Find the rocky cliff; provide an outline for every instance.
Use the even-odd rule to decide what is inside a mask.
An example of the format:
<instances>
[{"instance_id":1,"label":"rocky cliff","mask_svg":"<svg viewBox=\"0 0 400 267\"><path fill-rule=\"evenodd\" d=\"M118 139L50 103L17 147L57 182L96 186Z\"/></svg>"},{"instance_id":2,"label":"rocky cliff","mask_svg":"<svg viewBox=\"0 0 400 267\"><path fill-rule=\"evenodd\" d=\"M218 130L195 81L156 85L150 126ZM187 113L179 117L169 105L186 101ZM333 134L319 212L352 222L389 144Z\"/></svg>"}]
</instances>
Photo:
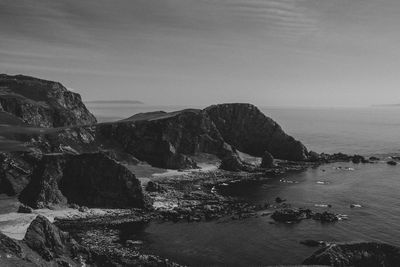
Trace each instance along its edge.
<instances>
[{"instance_id":1,"label":"rocky cliff","mask_svg":"<svg viewBox=\"0 0 400 267\"><path fill-rule=\"evenodd\" d=\"M61 231L47 220L46 217L38 216L30 225L23 240L21 241L14 240L0 233L0 266L84 266L85 262L90 262L91 258L90 252L85 248L79 245L75 240L71 238L69 234Z\"/></svg>"},{"instance_id":2,"label":"rocky cliff","mask_svg":"<svg viewBox=\"0 0 400 267\"><path fill-rule=\"evenodd\" d=\"M259 111L255 106L248 104L224 104L209 107L204 110L191 109L168 113L164 112L155 112L138 114L125 120L113 123L101 124L97 125L97 140L103 143L107 140L111 140L116 145L122 147L124 151L131 154L137 158L158 167L177 169L182 168L194 167L196 163L191 160L190 156L199 153L208 153L216 155L222 159L226 158L230 159L237 158L234 154L236 149L254 156L263 156L267 152L271 153L275 158L290 160L301 161L308 159L308 152L303 144L285 133L278 124Z\"/></svg>"},{"instance_id":3,"label":"rocky cliff","mask_svg":"<svg viewBox=\"0 0 400 267\"><path fill-rule=\"evenodd\" d=\"M111 159L103 153L91 153L87 154L74 155L62 154L55 154L45 155L39 162L32 173L29 178L29 183L19 196L20 201L34 208L40 208L57 205L62 206L71 203L93 207L108 207L129 208L133 207L142 208L147 205L147 201L143 193L139 180L126 167Z\"/></svg>"},{"instance_id":4,"label":"rocky cliff","mask_svg":"<svg viewBox=\"0 0 400 267\"><path fill-rule=\"evenodd\" d=\"M202 152L222 156L230 151L230 146L226 144L213 123L201 110L190 109L171 113L159 112L155 112L136 115L126 120L118 122L98 125L97 130L97 140L103 143L110 139L116 145L122 147L124 151L132 155L141 160L146 161L155 166L174 169L195 167L196 163L190 159L190 155Z\"/></svg>"},{"instance_id":5,"label":"rocky cliff","mask_svg":"<svg viewBox=\"0 0 400 267\"><path fill-rule=\"evenodd\" d=\"M61 83L20 75L12 76L4 74L0 74L0 111L10 114L21 120L28 125L43 127L57 127L75 125L91 124L96 123L95 117L90 113L82 102L80 95L67 90ZM13 120L7 119L13 122L18 122L18 119Z\"/></svg>"},{"instance_id":6,"label":"rocky cliff","mask_svg":"<svg viewBox=\"0 0 400 267\"><path fill-rule=\"evenodd\" d=\"M204 111L211 119L225 141L236 148L241 151L255 156L262 157L266 151L272 154L274 158L298 161L306 160L308 157L308 152L305 146L300 142L285 133L279 125L274 120L264 115L255 105L236 103L234 104L226 104L214 105L207 108Z\"/></svg>"}]
</instances>

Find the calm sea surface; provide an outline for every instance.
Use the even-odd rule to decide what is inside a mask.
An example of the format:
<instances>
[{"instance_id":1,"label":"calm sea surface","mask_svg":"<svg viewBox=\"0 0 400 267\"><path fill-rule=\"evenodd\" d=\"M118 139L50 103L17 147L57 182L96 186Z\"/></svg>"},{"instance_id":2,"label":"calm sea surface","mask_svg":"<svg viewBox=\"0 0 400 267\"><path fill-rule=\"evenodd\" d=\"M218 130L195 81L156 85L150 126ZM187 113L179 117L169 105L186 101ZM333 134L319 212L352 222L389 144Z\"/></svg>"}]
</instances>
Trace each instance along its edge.
<instances>
[{"instance_id":1,"label":"calm sea surface","mask_svg":"<svg viewBox=\"0 0 400 267\"><path fill-rule=\"evenodd\" d=\"M227 188L225 193L256 203L272 202L275 197L280 196L295 206L306 207L322 211L327 209L318 206L322 204L332 204L331 212L349 215L349 220L331 224L322 224L309 220L292 225L270 224L271 220L268 216L238 221L191 223L154 223L138 228L133 226L125 232L134 238L146 241L145 250L171 259L183 264L195 266L251 266L281 264L299 264L315 250L299 244L300 240L311 239L329 241L380 241L400 246L400 167L389 166L383 161L377 164L357 165L346 163L326 165L299 173L286 175L283 178L294 183L283 183L280 178L272 179L263 184ZM379 155L383 160L392 155L400 155L400 109L392 108L340 109L297 109L263 108L263 112L277 121L287 132L303 142L310 149L319 152L332 152L356 153L364 155ZM176 111L180 107L154 107L137 105L133 107L110 107L88 106L102 121L128 117L134 113L157 110ZM361 204L360 208L350 208L350 204Z\"/></svg>"}]
</instances>

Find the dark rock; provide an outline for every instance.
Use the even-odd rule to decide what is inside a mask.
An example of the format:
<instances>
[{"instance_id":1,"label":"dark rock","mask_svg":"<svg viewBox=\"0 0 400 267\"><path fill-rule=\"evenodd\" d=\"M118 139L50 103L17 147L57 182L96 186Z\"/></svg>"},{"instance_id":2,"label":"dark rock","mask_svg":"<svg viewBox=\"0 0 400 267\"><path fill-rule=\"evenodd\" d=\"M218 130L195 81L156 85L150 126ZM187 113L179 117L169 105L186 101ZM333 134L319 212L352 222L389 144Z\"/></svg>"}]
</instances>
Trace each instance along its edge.
<instances>
[{"instance_id":1,"label":"dark rock","mask_svg":"<svg viewBox=\"0 0 400 267\"><path fill-rule=\"evenodd\" d=\"M44 217L39 215L30 225L28 229L24 238L24 243L30 248L34 251L38 253L41 257L47 261L50 261L56 258L60 258L69 257L75 258L80 253L88 254L88 252L82 247L77 244L76 241L71 238L68 233L62 231L52 224Z\"/></svg>"},{"instance_id":2,"label":"dark rock","mask_svg":"<svg viewBox=\"0 0 400 267\"><path fill-rule=\"evenodd\" d=\"M263 156L262 159L261 166L259 167L264 168L270 168L274 166L274 159L272 155L267 151L265 151Z\"/></svg>"},{"instance_id":3,"label":"dark rock","mask_svg":"<svg viewBox=\"0 0 400 267\"><path fill-rule=\"evenodd\" d=\"M334 214L326 211L321 213L316 213L311 217L315 220L321 221L321 222L325 223L330 222L334 222L338 221L338 217Z\"/></svg>"},{"instance_id":4,"label":"dark rock","mask_svg":"<svg viewBox=\"0 0 400 267\"><path fill-rule=\"evenodd\" d=\"M0 74L0 110L4 111L20 119L25 123L29 125L44 127L55 127L77 125L92 124L96 123L96 119L87 109L83 103L79 94L67 90L64 86L59 83L21 75L12 76Z\"/></svg>"},{"instance_id":5,"label":"dark rock","mask_svg":"<svg viewBox=\"0 0 400 267\"><path fill-rule=\"evenodd\" d=\"M24 238L22 241L14 240L0 233L0 266L81 266L91 262L91 253L85 248L80 245L66 233L61 231L44 217L39 215L30 225Z\"/></svg>"},{"instance_id":6,"label":"dark rock","mask_svg":"<svg viewBox=\"0 0 400 267\"><path fill-rule=\"evenodd\" d=\"M24 152L17 152L11 153L0 153L0 194L4 193L11 196L19 194L27 185L31 179L29 177L31 173L36 160L31 154Z\"/></svg>"},{"instance_id":7,"label":"dark rock","mask_svg":"<svg viewBox=\"0 0 400 267\"><path fill-rule=\"evenodd\" d=\"M283 209L279 210L276 210L271 216L272 219L279 222L297 222L303 219L303 214L300 210L294 209Z\"/></svg>"},{"instance_id":8,"label":"dark rock","mask_svg":"<svg viewBox=\"0 0 400 267\"><path fill-rule=\"evenodd\" d=\"M309 151L308 161L309 160L311 162L318 162L321 158L320 154L317 154L319 153L313 151Z\"/></svg>"},{"instance_id":9,"label":"dark rock","mask_svg":"<svg viewBox=\"0 0 400 267\"><path fill-rule=\"evenodd\" d=\"M380 159L380 158L373 156L372 156L368 159L371 161L379 161Z\"/></svg>"},{"instance_id":10,"label":"dark rock","mask_svg":"<svg viewBox=\"0 0 400 267\"><path fill-rule=\"evenodd\" d=\"M222 158L228 151L229 147L225 143L219 132L208 116L200 110L190 109L170 113L160 112L155 112L138 114L120 122L98 125L97 130L97 140L100 142L107 142L107 140L112 140L114 144L121 147L123 151L132 155L142 161L145 161L156 167L175 169L180 169L197 168L196 163L189 157L198 153L207 153L216 155Z\"/></svg>"},{"instance_id":11,"label":"dark rock","mask_svg":"<svg viewBox=\"0 0 400 267\"><path fill-rule=\"evenodd\" d=\"M268 151L272 154L274 158L299 161L307 160L308 156L307 150L303 144L285 133L277 123L263 114L258 108L250 104L223 104L210 106L203 111L209 115L225 141L239 150L254 156L263 156L264 152Z\"/></svg>"},{"instance_id":12,"label":"dark rock","mask_svg":"<svg viewBox=\"0 0 400 267\"><path fill-rule=\"evenodd\" d=\"M126 167L111 159L102 153L90 153L92 154L72 155L55 154L44 156L37 167L32 174L31 181L27 187L22 192L19 197L22 202L34 208L38 208L55 205L65 206L67 202L94 207L116 207L120 208L129 207L135 207L142 208L147 206L148 202L142 191L140 182Z\"/></svg>"},{"instance_id":13,"label":"dark rock","mask_svg":"<svg viewBox=\"0 0 400 267\"><path fill-rule=\"evenodd\" d=\"M223 170L230 171L239 172L237 171L242 171L246 170L246 165L240 158L236 153L231 153L223 158L222 160L219 168Z\"/></svg>"},{"instance_id":14,"label":"dark rock","mask_svg":"<svg viewBox=\"0 0 400 267\"><path fill-rule=\"evenodd\" d=\"M329 161L340 161L347 162L353 159L352 158L352 157L346 154L342 153L336 153L331 155L325 154L321 154L321 157L324 158Z\"/></svg>"},{"instance_id":15,"label":"dark rock","mask_svg":"<svg viewBox=\"0 0 400 267\"><path fill-rule=\"evenodd\" d=\"M146 186L146 191L151 192L166 192L167 190L161 185L156 182L152 181L149 181Z\"/></svg>"},{"instance_id":16,"label":"dark rock","mask_svg":"<svg viewBox=\"0 0 400 267\"><path fill-rule=\"evenodd\" d=\"M397 163L396 161L388 161L387 164L390 165L394 166L398 164Z\"/></svg>"},{"instance_id":17,"label":"dark rock","mask_svg":"<svg viewBox=\"0 0 400 267\"><path fill-rule=\"evenodd\" d=\"M31 208L28 206L21 204L23 205L20 205L17 212L20 213L31 213L33 212L32 208Z\"/></svg>"},{"instance_id":18,"label":"dark rock","mask_svg":"<svg viewBox=\"0 0 400 267\"><path fill-rule=\"evenodd\" d=\"M389 245L378 243L358 243L354 244L336 244L330 245L317 251L310 257L305 260L302 264L309 265L319 265L336 266L375 267L396 266L400 266L400 248Z\"/></svg>"},{"instance_id":19,"label":"dark rock","mask_svg":"<svg viewBox=\"0 0 400 267\"><path fill-rule=\"evenodd\" d=\"M369 163L369 161L364 157L360 155L355 155L350 158L352 158L352 162L356 164L363 163Z\"/></svg>"},{"instance_id":20,"label":"dark rock","mask_svg":"<svg viewBox=\"0 0 400 267\"><path fill-rule=\"evenodd\" d=\"M286 199L283 199L279 197L276 197L275 200L276 203L281 203L286 201Z\"/></svg>"}]
</instances>

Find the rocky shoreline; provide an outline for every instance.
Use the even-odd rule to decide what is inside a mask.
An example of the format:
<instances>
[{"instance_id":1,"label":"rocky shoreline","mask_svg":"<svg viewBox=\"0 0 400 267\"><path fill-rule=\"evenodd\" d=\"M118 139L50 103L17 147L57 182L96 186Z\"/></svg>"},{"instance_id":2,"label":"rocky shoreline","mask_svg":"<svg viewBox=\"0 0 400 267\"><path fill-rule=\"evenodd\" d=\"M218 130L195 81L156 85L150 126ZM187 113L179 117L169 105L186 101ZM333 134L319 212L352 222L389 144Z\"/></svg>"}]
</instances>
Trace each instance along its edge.
<instances>
[{"instance_id":1,"label":"rocky shoreline","mask_svg":"<svg viewBox=\"0 0 400 267\"><path fill-rule=\"evenodd\" d=\"M43 216L37 216L30 225L23 240L17 241L0 234L0 266L181 266L155 255L148 255L141 250L140 240L128 239L120 234L125 228L143 225L153 221L196 223L215 220L242 220L256 217L271 216L275 223L299 223L307 218L326 223L334 223L345 218L330 211L319 212L290 205L290 199L286 201L277 196L274 203L251 204L223 194L224 189L232 184L241 185L264 182L292 172L299 172L331 162L351 162L355 164L370 164L378 162L379 158L339 153L332 155L310 151L299 141L284 132L277 122L266 116L255 105L239 103L213 105L203 109L189 109L167 113L162 111L136 114L124 120L108 123L97 123L95 118L86 108L78 94L70 92L58 83L20 75L14 76L0 75L0 193L17 197L22 204L17 211L23 214L30 214L38 209L62 210L68 207L75 211L76 216L55 218L54 225ZM158 177L144 183L136 172L142 166L149 169L174 169L178 174ZM363 248L364 258L396 260L398 255L385 246L379 246L375 249ZM357 265L358 255L343 263L329 262L316 257L306 260L305 264L314 263L338 266ZM359 254L357 246L323 251L322 255L352 250ZM200 171L205 159L211 160L215 169L211 171ZM110 210L102 213L90 213L93 208ZM386 163L395 166L399 158L394 158Z\"/></svg>"}]
</instances>

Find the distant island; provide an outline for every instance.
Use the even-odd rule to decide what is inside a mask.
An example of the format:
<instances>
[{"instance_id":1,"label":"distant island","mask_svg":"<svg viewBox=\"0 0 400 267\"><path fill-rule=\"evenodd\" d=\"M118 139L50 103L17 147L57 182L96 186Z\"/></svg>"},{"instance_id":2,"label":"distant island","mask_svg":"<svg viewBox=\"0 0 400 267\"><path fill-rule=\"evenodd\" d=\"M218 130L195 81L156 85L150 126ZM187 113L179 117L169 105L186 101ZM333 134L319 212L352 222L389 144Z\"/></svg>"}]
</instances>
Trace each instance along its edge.
<instances>
[{"instance_id":1,"label":"distant island","mask_svg":"<svg viewBox=\"0 0 400 267\"><path fill-rule=\"evenodd\" d=\"M85 101L85 103L90 104L140 104L140 105L145 103L140 101L134 100L95 100L93 101Z\"/></svg>"},{"instance_id":2,"label":"distant island","mask_svg":"<svg viewBox=\"0 0 400 267\"><path fill-rule=\"evenodd\" d=\"M400 103L396 103L398 104L382 104L372 105L372 107L400 107Z\"/></svg>"}]
</instances>

